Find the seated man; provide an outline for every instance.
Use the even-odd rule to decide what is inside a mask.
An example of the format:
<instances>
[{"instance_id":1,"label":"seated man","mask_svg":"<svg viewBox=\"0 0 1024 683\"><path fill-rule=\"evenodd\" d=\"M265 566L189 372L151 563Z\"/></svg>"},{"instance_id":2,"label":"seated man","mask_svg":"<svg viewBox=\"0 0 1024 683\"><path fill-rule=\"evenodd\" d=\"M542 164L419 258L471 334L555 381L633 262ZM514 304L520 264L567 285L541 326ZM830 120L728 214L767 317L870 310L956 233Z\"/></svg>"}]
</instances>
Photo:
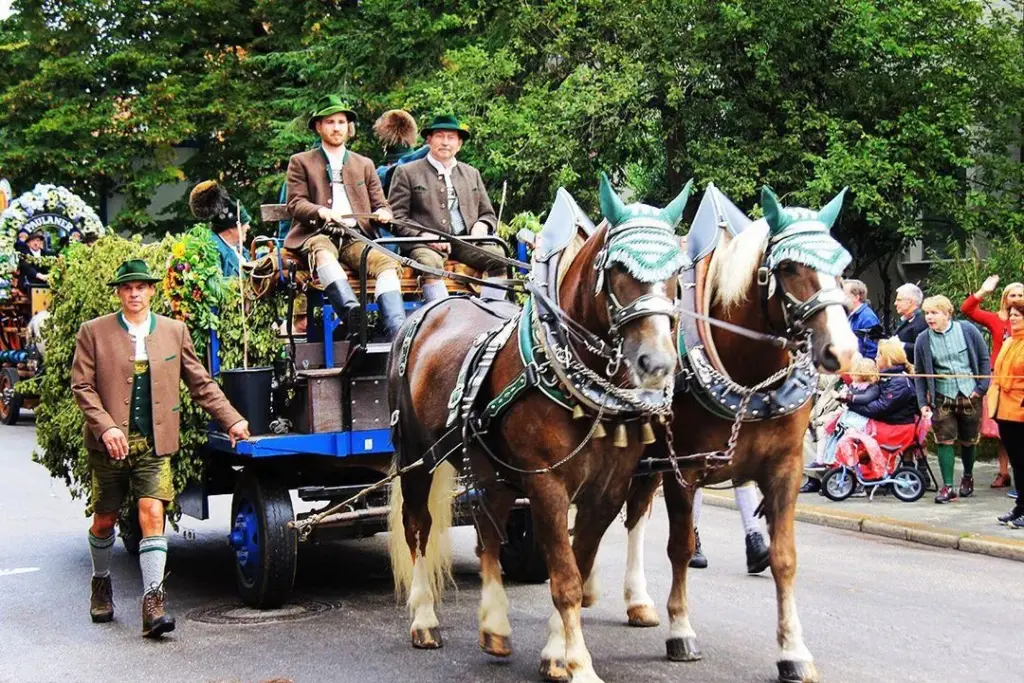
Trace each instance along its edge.
<instances>
[{"instance_id":1,"label":"seated man","mask_svg":"<svg viewBox=\"0 0 1024 683\"><path fill-rule=\"evenodd\" d=\"M197 219L208 222L214 234L214 242L218 252L218 260L223 277L239 277L240 266L248 260L245 245L246 237L250 226L251 218L246 209L230 197L225 188L214 181L203 181L194 187L189 197L190 210Z\"/></svg>"},{"instance_id":2,"label":"seated man","mask_svg":"<svg viewBox=\"0 0 1024 683\"><path fill-rule=\"evenodd\" d=\"M18 250L21 254L19 267L21 287L26 293L31 286L47 286L49 280L48 267L33 262L35 258L54 255L49 251L45 249L45 236L43 232L35 231L25 241L26 250Z\"/></svg>"},{"instance_id":3,"label":"seated man","mask_svg":"<svg viewBox=\"0 0 1024 683\"><path fill-rule=\"evenodd\" d=\"M429 150L425 158L395 167L391 183L389 199L395 212L395 233L401 236L418 236L430 238L443 234L483 236L493 234L497 226L497 218L478 170L464 163L456 162L456 155L470 135L453 116L439 116L423 131ZM433 242L409 249L409 255L422 264L441 269L449 256L491 276L501 277L505 269L501 263L462 245L444 242ZM424 301L447 297L447 285L440 279L425 277L423 287ZM485 288L482 298L504 298L504 292L496 288ZM480 248L499 256L505 255L500 246L481 243ZM427 229L414 227L408 224L414 223Z\"/></svg>"},{"instance_id":4,"label":"seated man","mask_svg":"<svg viewBox=\"0 0 1024 683\"><path fill-rule=\"evenodd\" d=\"M373 240L379 236L374 224L367 218L351 218L352 214L364 216L373 212L374 220L384 223L391 222L392 214L371 160L346 149L346 143L355 134L356 116L336 95L327 95L320 99L307 125L320 137L320 145L312 150L294 155L290 159L287 172L287 207L293 221L285 240L285 247L312 256L320 282L330 303L347 322L350 314L359 304L341 264L358 271L364 244L351 240L344 243L335 235L332 226L356 227ZM393 337L404 321L405 317L397 262L376 251L370 251L367 260L367 276L376 280L374 295L389 339Z\"/></svg>"}]
</instances>

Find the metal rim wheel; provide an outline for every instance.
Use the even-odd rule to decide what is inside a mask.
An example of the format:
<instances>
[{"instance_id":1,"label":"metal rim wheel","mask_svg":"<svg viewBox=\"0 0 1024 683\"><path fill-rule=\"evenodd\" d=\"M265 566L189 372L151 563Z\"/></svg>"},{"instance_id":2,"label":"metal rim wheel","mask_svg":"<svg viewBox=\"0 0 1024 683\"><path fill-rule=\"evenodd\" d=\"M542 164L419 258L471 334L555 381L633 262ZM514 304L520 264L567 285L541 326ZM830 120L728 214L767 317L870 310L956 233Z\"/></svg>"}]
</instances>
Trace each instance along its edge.
<instances>
[{"instance_id":1,"label":"metal rim wheel","mask_svg":"<svg viewBox=\"0 0 1024 683\"><path fill-rule=\"evenodd\" d=\"M16 393L14 387L20 379L17 372L14 368L3 368L0 374L0 422L6 425L15 425L19 419L22 403L22 397Z\"/></svg>"},{"instance_id":2,"label":"metal rim wheel","mask_svg":"<svg viewBox=\"0 0 1024 683\"><path fill-rule=\"evenodd\" d=\"M500 551L500 561L504 574L512 581L523 583L542 583L548 579L548 571L542 550L535 536L531 512L528 508L512 510L506 525L506 542L502 544Z\"/></svg>"},{"instance_id":3,"label":"metal rim wheel","mask_svg":"<svg viewBox=\"0 0 1024 683\"><path fill-rule=\"evenodd\" d=\"M843 465L832 469L825 476L822 481L822 489L826 497L834 501L842 501L850 497L853 493L856 486L856 477L853 471Z\"/></svg>"},{"instance_id":4,"label":"metal rim wheel","mask_svg":"<svg viewBox=\"0 0 1024 683\"><path fill-rule=\"evenodd\" d=\"M900 466L893 474L892 477L893 481L891 485L893 495L900 500L904 502L913 502L918 500L924 495L926 487L924 480L920 472L916 468L904 466Z\"/></svg>"},{"instance_id":5,"label":"metal rim wheel","mask_svg":"<svg viewBox=\"0 0 1024 683\"><path fill-rule=\"evenodd\" d=\"M294 529L287 527L294 517L290 494L286 488L273 483L267 474L262 477L246 468L236 485L232 503L232 530L228 539L235 553L235 571L237 587L244 602L253 607L262 609L280 607L291 595L297 564L297 537Z\"/></svg>"}]
</instances>

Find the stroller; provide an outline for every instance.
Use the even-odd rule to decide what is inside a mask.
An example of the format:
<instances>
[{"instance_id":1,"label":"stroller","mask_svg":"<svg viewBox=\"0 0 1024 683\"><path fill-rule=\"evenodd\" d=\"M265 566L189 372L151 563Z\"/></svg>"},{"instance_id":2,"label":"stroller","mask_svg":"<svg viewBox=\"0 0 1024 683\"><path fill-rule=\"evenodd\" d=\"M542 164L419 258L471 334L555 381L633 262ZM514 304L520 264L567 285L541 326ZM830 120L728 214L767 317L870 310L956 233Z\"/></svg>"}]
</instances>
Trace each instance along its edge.
<instances>
[{"instance_id":1,"label":"stroller","mask_svg":"<svg viewBox=\"0 0 1024 683\"><path fill-rule=\"evenodd\" d=\"M888 439L880 440L871 431L847 430L840 437L833 466L822 478L822 493L831 500L840 501L847 499L853 494L858 484L869 490L869 501L881 489L887 489L901 502L917 502L929 488L937 488L936 480L927 459L923 446L930 427L930 421L920 419L911 425L886 425Z\"/></svg>"}]
</instances>

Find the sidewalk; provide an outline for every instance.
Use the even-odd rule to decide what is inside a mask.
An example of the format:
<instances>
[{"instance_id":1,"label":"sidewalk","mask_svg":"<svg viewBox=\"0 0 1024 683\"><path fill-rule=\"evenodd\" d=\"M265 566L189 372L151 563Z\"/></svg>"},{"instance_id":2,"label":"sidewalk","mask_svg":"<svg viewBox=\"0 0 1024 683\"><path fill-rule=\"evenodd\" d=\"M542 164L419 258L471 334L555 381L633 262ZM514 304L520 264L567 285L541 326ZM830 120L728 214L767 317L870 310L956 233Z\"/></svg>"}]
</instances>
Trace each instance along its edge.
<instances>
[{"instance_id":1,"label":"sidewalk","mask_svg":"<svg viewBox=\"0 0 1024 683\"><path fill-rule=\"evenodd\" d=\"M851 498L841 502L834 502L820 494L801 494L798 499L796 519L806 522L994 556L1024 562L1024 530L1013 530L997 523L995 518L1010 510L1015 502L1006 496L1008 489L989 489L997 469L995 462L975 464L975 496L943 505L933 503L935 492L929 491L916 503L902 503L892 496L878 493L873 501L863 498ZM735 508L731 490L705 490L705 503L717 506ZM930 456L933 472L939 477L938 462ZM958 461L956 479L959 483L960 471Z\"/></svg>"}]
</instances>

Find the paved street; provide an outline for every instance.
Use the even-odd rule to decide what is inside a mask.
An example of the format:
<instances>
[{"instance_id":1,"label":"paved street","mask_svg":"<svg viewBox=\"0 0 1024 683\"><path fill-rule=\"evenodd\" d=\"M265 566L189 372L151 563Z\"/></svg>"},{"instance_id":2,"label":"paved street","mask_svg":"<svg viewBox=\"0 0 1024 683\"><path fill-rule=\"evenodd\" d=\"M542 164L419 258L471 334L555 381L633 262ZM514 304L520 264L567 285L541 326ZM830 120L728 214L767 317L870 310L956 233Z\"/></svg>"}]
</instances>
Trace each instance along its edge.
<instances>
[{"instance_id":1,"label":"paved street","mask_svg":"<svg viewBox=\"0 0 1024 683\"><path fill-rule=\"evenodd\" d=\"M455 532L458 591L450 593L440 612L447 645L442 651L418 652L409 647L405 609L395 604L383 538L301 548L295 607L276 614L278 621L264 624L208 623L254 616L235 597L231 555L225 543L228 499L216 499L210 521L182 520L180 532L170 534L168 591L179 629L161 643L140 639L138 565L118 546L113 569L117 618L113 624L93 625L87 615L89 564L82 501L72 501L65 487L29 460L35 433L30 424L0 430L0 682L11 683L101 681L178 682L291 680L297 683L360 681L534 681L551 602L545 586L511 586L509 592L515 653L508 661L492 661L476 647L477 584L471 531ZM799 602L808 643L827 682L1019 681L1021 607L1024 603L1024 570L1019 563L804 524L797 525L800 555ZM759 682L775 680L775 598L771 578L745 576L739 520L733 511L708 506L703 513L702 536L711 567L691 574L692 617L706 657L697 664L671 664L663 657L666 629L629 630L625 625L620 585L624 567L625 533L616 524L599 555L604 600L586 613L586 633L598 673L608 682L659 681ZM670 570L663 551L666 525L660 502L648 533L648 575L663 618Z\"/></svg>"}]
</instances>

